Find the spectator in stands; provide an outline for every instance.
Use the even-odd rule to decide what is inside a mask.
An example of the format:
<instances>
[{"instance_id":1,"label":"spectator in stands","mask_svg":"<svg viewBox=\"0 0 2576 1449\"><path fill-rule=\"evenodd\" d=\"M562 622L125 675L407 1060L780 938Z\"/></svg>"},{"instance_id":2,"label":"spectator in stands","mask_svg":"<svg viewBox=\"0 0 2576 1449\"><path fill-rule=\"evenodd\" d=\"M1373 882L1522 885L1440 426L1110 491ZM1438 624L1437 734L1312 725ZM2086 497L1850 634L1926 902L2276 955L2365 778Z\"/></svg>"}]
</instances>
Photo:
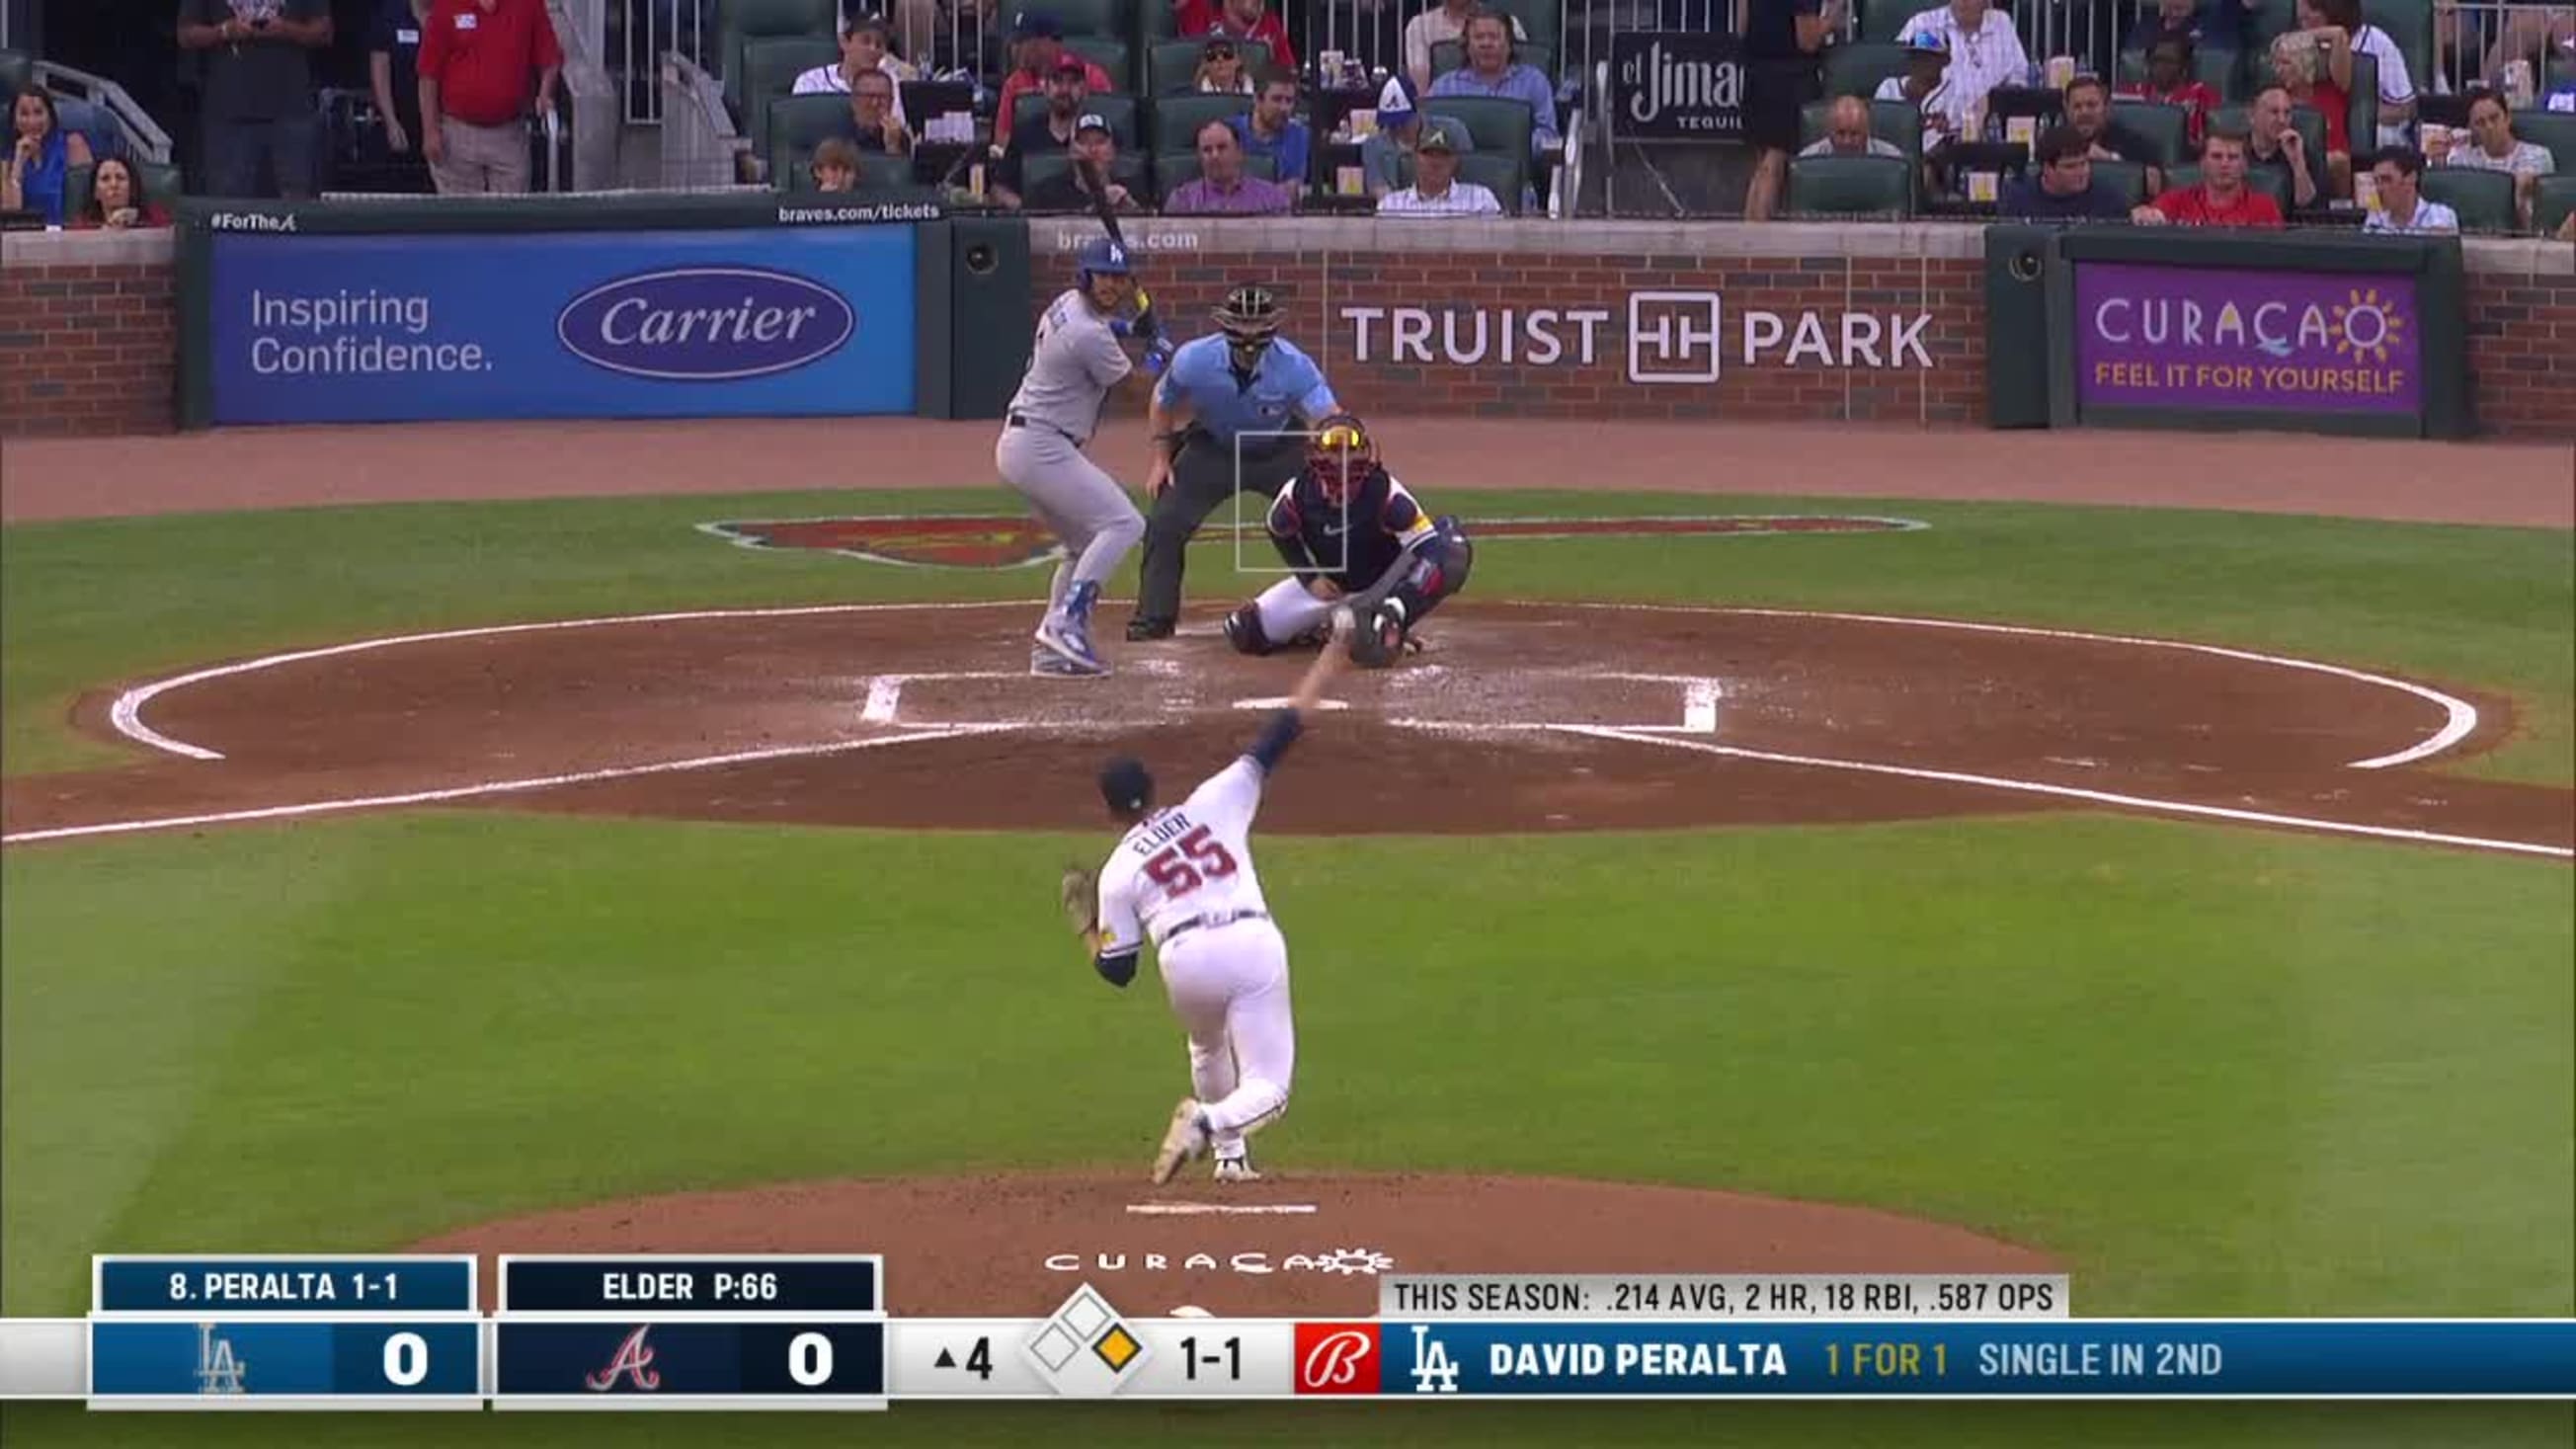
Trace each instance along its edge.
<instances>
[{"instance_id":1,"label":"spectator in stands","mask_svg":"<svg viewBox=\"0 0 2576 1449\"><path fill-rule=\"evenodd\" d=\"M2119 220L2130 214L2127 200L2118 189L2097 181L2092 172L2093 144L2071 125L2060 124L2045 131L2034 145L2033 157L2037 180L2015 179L2005 186L1998 211L2003 216L2039 220Z\"/></svg>"},{"instance_id":2,"label":"spectator in stands","mask_svg":"<svg viewBox=\"0 0 2576 1449\"><path fill-rule=\"evenodd\" d=\"M898 156L909 156L913 138L896 109L897 86L891 76L880 70L861 73L851 90L848 117L837 133L861 152Z\"/></svg>"},{"instance_id":3,"label":"spectator in stands","mask_svg":"<svg viewBox=\"0 0 2576 1449\"><path fill-rule=\"evenodd\" d=\"M2214 126L2202 147L2200 184L2165 190L2150 203L2134 208L2130 219L2141 225L2177 225L2279 229L2286 223L2273 198L2246 185L2248 137L2244 130Z\"/></svg>"},{"instance_id":4,"label":"spectator in stands","mask_svg":"<svg viewBox=\"0 0 2576 1449\"><path fill-rule=\"evenodd\" d=\"M108 156L96 162L90 198L79 215L70 220L71 229L167 228L172 222L164 208L151 201L131 163L122 157Z\"/></svg>"},{"instance_id":5,"label":"spectator in stands","mask_svg":"<svg viewBox=\"0 0 2576 1449\"><path fill-rule=\"evenodd\" d=\"M370 90L383 128L388 155L402 158L414 154L415 139L423 134L418 101L418 57L434 0L382 0L369 37ZM397 177L387 177L387 183L409 183L404 189L418 190L426 177L406 166Z\"/></svg>"},{"instance_id":6,"label":"spectator in stands","mask_svg":"<svg viewBox=\"0 0 2576 1449\"><path fill-rule=\"evenodd\" d=\"M36 88L19 93L12 104L12 141L4 170L0 170L0 211L36 212L52 227L65 223L66 182L71 167L92 165L93 155L85 137L63 131L52 95Z\"/></svg>"},{"instance_id":7,"label":"spectator in stands","mask_svg":"<svg viewBox=\"0 0 2576 1449\"><path fill-rule=\"evenodd\" d=\"M1277 181L1294 195L1302 195L1308 182L1311 157L1311 132L1296 116L1301 89L1295 73L1276 69L1262 79L1253 111L1230 119L1245 155L1273 157Z\"/></svg>"},{"instance_id":8,"label":"spectator in stands","mask_svg":"<svg viewBox=\"0 0 2576 1449\"><path fill-rule=\"evenodd\" d=\"M1219 36L1205 41L1194 75L1192 89L1200 94L1253 94L1253 83L1232 38Z\"/></svg>"},{"instance_id":9,"label":"spectator in stands","mask_svg":"<svg viewBox=\"0 0 2576 1449\"><path fill-rule=\"evenodd\" d=\"M2120 84L2118 95L2183 108L2186 116L2186 143L2195 153L2204 137L2208 113L2222 104L2218 93L2194 75L2194 44L2188 36L2166 36L2155 41L2145 51L2146 79Z\"/></svg>"},{"instance_id":10,"label":"spectator in stands","mask_svg":"<svg viewBox=\"0 0 2576 1449\"><path fill-rule=\"evenodd\" d=\"M1430 91L1431 97L1485 96L1519 100L1530 107L1533 117L1532 152L1542 156L1559 145L1553 85L1539 70L1513 59L1511 33L1505 18L1495 11L1479 9L1469 17L1464 34L1466 64L1437 78Z\"/></svg>"},{"instance_id":11,"label":"spectator in stands","mask_svg":"<svg viewBox=\"0 0 2576 1449\"><path fill-rule=\"evenodd\" d=\"M419 59L424 154L440 194L523 194L529 191L532 165L528 113L552 114L563 57L544 0L436 0Z\"/></svg>"},{"instance_id":12,"label":"spectator in stands","mask_svg":"<svg viewBox=\"0 0 2576 1449\"><path fill-rule=\"evenodd\" d=\"M2538 176L2554 173L2554 156L2545 148L2518 139L2513 132L2509 105L2501 93L2481 87L2469 92L2469 143L2455 143L2446 136L2435 144L2430 159L2439 165L2503 172L2515 178L2517 210L2524 225L2530 225Z\"/></svg>"},{"instance_id":13,"label":"spectator in stands","mask_svg":"<svg viewBox=\"0 0 2576 1449\"><path fill-rule=\"evenodd\" d=\"M1060 55L1056 68L1047 79L1044 110L1008 131L1008 147L1002 154L995 181L997 199L1005 206L1021 205L1023 160L1030 155L1062 153L1072 145L1077 122L1089 93L1088 68L1082 58L1068 53Z\"/></svg>"},{"instance_id":14,"label":"spectator in stands","mask_svg":"<svg viewBox=\"0 0 2576 1449\"><path fill-rule=\"evenodd\" d=\"M1444 131L1426 130L1415 149L1415 184L1391 192L1380 198L1377 210L1380 216L1501 216L1501 203L1491 190L1476 183L1456 180L1457 154Z\"/></svg>"},{"instance_id":15,"label":"spectator in stands","mask_svg":"<svg viewBox=\"0 0 2576 1449\"><path fill-rule=\"evenodd\" d=\"M919 78L917 70L891 53L892 31L883 18L870 16L845 22L841 39L842 59L837 64L816 66L798 75L792 88L795 94L852 93L856 78L866 73L883 71L897 86L893 110L896 119L907 124L899 84Z\"/></svg>"},{"instance_id":16,"label":"spectator in stands","mask_svg":"<svg viewBox=\"0 0 2576 1449\"><path fill-rule=\"evenodd\" d=\"M856 192L862 165L860 150L845 137L834 136L825 139L817 145L810 160L809 167L816 189L824 192L839 193Z\"/></svg>"},{"instance_id":17,"label":"spectator in stands","mask_svg":"<svg viewBox=\"0 0 2576 1449\"><path fill-rule=\"evenodd\" d=\"M2266 167L2279 169L2289 180L2294 209L2304 210L2316 206L2320 194L2312 163L2305 149L2305 136L2293 125L2293 105L2288 89L2277 84L2263 87L2250 107L2249 168Z\"/></svg>"},{"instance_id":18,"label":"spectator in stands","mask_svg":"<svg viewBox=\"0 0 2576 1449\"><path fill-rule=\"evenodd\" d=\"M1071 59L1082 64L1088 92L1105 93L1115 90L1115 82L1099 65L1064 50L1058 19L1050 12L1032 10L1022 12L1013 30L1016 65L1002 83L995 113L1000 127L1009 128L1019 94L1044 85L1062 60Z\"/></svg>"},{"instance_id":19,"label":"spectator in stands","mask_svg":"<svg viewBox=\"0 0 2576 1449\"><path fill-rule=\"evenodd\" d=\"M1174 189L1166 196L1163 209L1166 214L1233 215L1287 215L1294 209L1294 195L1288 188L1246 173L1245 154L1234 128L1223 119L1211 119L1202 125L1194 139L1201 176Z\"/></svg>"},{"instance_id":20,"label":"spectator in stands","mask_svg":"<svg viewBox=\"0 0 2576 1449\"><path fill-rule=\"evenodd\" d=\"M2361 0L2296 0L2295 11L2301 34L2312 36L2336 90L2349 96L2353 82L2353 54L2369 54L2376 62L2378 98L2378 136L2366 139L2379 148L2407 144L2417 99L2403 52L2389 32L2363 20Z\"/></svg>"},{"instance_id":21,"label":"spectator in stands","mask_svg":"<svg viewBox=\"0 0 2576 1449\"><path fill-rule=\"evenodd\" d=\"M217 197L310 197L316 192L319 126L309 53L331 46L335 33L327 0L180 0L177 36L182 49L206 52L202 112L206 190Z\"/></svg>"},{"instance_id":22,"label":"spectator in stands","mask_svg":"<svg viewBox=\"0 0 2576 1449\"><path fill-rule=\"evenodd\" d=\"M1300 65L1280 15L1269 10L1264 0L1183 0L1176 8L1177 29L1186 37L1221 35L1240 40L1257 40L1267 43L1272 63L1294 72ZM1160 0L1142 0L1144 4Z\"/></svg>"},{"instance_id":23,"label":"spectator in stands","mask_svg":"<svg viewBox=\"0 0 2576 1449\"><path fill-rule=\"evenodd\" d=\"M2403 234L2458 234L2461 221L2452 207L2420 196L2420 177L2426 163L2420 151L2401 147L2381 151L2372 169L2378 203L2365 220L2364 232Z\"/></svg>"},{"instance_id":24,"label":"spectator in stands","mask_svg":"<svg viewBox=\"0 0 2576 1449\"><path fill-rule=\"evenodd\" d=\"M1381 89L1376 108L1376 130L1361 142L1361 162L1366 193L1377 200L1402 187L1402 158L1415 154L1423 136L1436 132L1446 137L1458 155L1472 150L1472 139L1464 124L1453 117L1428 117L1416 106L1417 93L1408 77L1391 76Z\"/></svg>"},{"instance_id":25,"label":"spectator in stands","mask_svg":"<svg viewBox=\"0 0 2576 1449\"><path fill-rule=\"evenodd\" d=\"M1767 221L1773 216L1786 178L1790 153L1798 147L1805 106L1822 95L1821 57L1824 47L1841 32L1849 16L1850 0L1747 0L1746 30L1742 40L1743 124L1746 143L1754 148L1756 160L1745 203L1747 221ZM1863 105L1862 137L1867 138L1866 109Z\"/></svg>"},{"instance_id":26,"label":"spectator in stands","mask_svg":"<svg viewBox=\"0 0 2576 1449\"><path fill-rule=\"evenodd\" d=\"M1875 99L1902 101L1915 106L1922 116L1924 149L1927 157L1960 136L1968 107L1946 78L1950 61L1948 41L1936 31L1911 32L1905 42L1905 69L1902 75L1885 78L1875 93Z\"/></svg>"},{"instance_id":27,"label":"spectator in stands","mask_svg":"<svg viewBox=\"0 0 2576 1449\"><path fill-rule=\"evenodd\" d=\"M2153 8L2142 14L2128 34L2125 49L2148 53L2162 40L2179 39L2194 45L2213 44L2233 48L2240 45L2247 8L2240 0L2157 0Z\"/></svg>"},{"instance_id":28,"label":"spectator in stands","mask_svg":"<svg viewBox=\"0 0 2576 1449\"><path fill-rule=\"evenodd\" d=\"M1142 201L1110 175L1118 154L1115 135L1107 120L1096 112L1080 116L1069 153L1076 164L1036 183L1024 194L1024 210L1035 213L1092 212L1094 194L1085 176L1086 163L1100 174L1103 184L1101 194L1115 211L1132 213L1142 210Z\"/></svg>"},{"instance_id":29,"label":"spectator in stands","mask_svg":"<svg viewBox=\"0 0 2576 1449\"><path fill-rule=\"evenodd\" d=\"M2306 106L2319 112L2324 123L2327 146L2326 165L2331 195L2349 196L2352 168L2348 94L2329 74L2331 58L2344 43L2340 31L2330 31L2324 36L2312 36L2304 32L2289 32L2277 38L2270 51L2276 85L2286 91L2293 104ZM2349 55L2343 51L2347 77Z\"/></svg>"},{"instance_id":30,"label":"spectator in stands","mask_svg":"<svg viewBox=\"0 0 2576 1449\"><path fill-rule=\"evenodd\" d=\"M1433 48L1445 42L1463 40L1464 27L1478 0L1441 0L1408 21L1401 36L1402 75L1412 82L1416 96L1433 85ZM1516 40L1527 40L1526 32L1516 17L1509 20Z\"/></svg>"},{"instance_id":31,"label":"spectator in stands","mask_svg":"<svg viewBox=\"0 0 2576 1449\"><path fill-rule=\"evenodd\" d=\"M2062 95L2063 122L2085 142L2091 159L2148 163L2157 159L2147 143L2114 120L2109 88L2098 76L2082 74L2070 79Z\"/></svg>"},{"instance_id":32,"label":"spectator in stands","mask_svg":"<svg viewBox=\"0 0 2576 1449\"><path fill-rule=\"evenodd\" d=\"M2022 85L2030 69L2029 57L2007 14L1996 14L1988 0L1950 0L1946 6L1917 13L1903 25L1901 34L1937 33L1945 42L1950 62L1946 82L1954 95L1959 134L1974 141L1981 126L1968 124L1972 112L1981 122L1983 101L1997 85Z\"/></svg>"},{"instance_id":33,"label":"spectator in stands","mask_svg":"<svg viewBox=\"0 0 2576 1449\"><path fill-rule=\"evenodd\" d=\"M1826 135L1798 152L1801 158L1836 156L1873 156L1904 159L1903 149L1873 136L1873 119L1868 103L1853 95L1836 99L1829 111Z\"/></svg>"}]
</instances>

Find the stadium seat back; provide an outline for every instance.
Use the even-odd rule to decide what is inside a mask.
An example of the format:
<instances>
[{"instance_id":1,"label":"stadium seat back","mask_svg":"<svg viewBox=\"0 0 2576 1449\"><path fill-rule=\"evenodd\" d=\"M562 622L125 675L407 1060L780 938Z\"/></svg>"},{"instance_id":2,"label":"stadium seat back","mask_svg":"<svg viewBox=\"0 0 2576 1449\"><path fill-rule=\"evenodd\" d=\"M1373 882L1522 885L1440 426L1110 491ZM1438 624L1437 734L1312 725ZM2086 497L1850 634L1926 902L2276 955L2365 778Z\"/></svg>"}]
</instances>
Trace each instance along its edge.
<instances>
[{"instance_id":1,"label":"stadium seat back","mask_svg":"<svg viewBox=\"0 0 2576 1449\"><path fill-rule=\"evenodd\" d=\"M744 53L750 41L766 38L802 37L833 42L837 56L838 18L836 0L723 0L719 14L718 53L723 72L720 79L724 98L740 114L746 99L748 62Z\"/></svg>"},{"instance_id":2,"label":"stadium seat back","mask_svg":"<svg viewBox=\"0 0 2576 1449\"><path fill-rule=\"evenodd\" d=\"M2514 178L2506 173L2461 167L2428 167L2418 178L2422 197L2450 206L2457 214L2464 232L2510 233L2520 226Z\"/></svg>"},{"instance_id":3,"label":"stadium seat back","mask_svg":"<svg viewBox=\"0 0 2576 1449\"><path fill-rule=\"evenodd\" d=\"M2146 144L2150 153L2146 159L2152 164L2169 167L2191 159L2188 146L2189 112L2185 107L2122 97L2113 102L2112 121Z\"/></svg>"},{"instance_id":4,"label":"stadium seat back","mask_svg":"<svg viewBox=\"0 0 2576 1449\"><path fill-rule=\"evenodd\" d=\"M1865 41L1836 45L1827 51L1823 68L1824 97L1830 99L1846 95L1871 98L1884 80L1902 76L1905 66L1905 51L1899 43Z\"/></svg>"},{"instance_id":5,"label":"stadium seat back","mask_svg":"<svg viewBox=\"0 0 2576 1449\"><path fill-rule=\"evenodd\" d=\"M1542 70L1552 81L1557 77L1554 69L1529 52L1534 48L1543 49L1551 59L1562 52L1565 29L1565 6L1562 0L1487 0L1490 7L1510 16L1519 22L1520 33L1527 38L1516 45L1521 60Z\"/></svg>"},{"instance_id":6,"label":"stadium seat back","mask_svg":"<svg viewBox=\"0 0 2576 1449\"><path fill-rule=\"evenodd\" d=\"M1055 16L1068 46L1076 36L1125 40L1132 34L1132 12L1129 0L1030 0L1029 4L1006 7L1000 22L1008 27L1025 10L1040 9ZM1139 0L1144 3L1170 10L1169 0Z\"/></svg>"},{"instance_id":7,"label":"stadium seat back","mask_svg":"<svg viewBox=\"0 0 2576 1449\"><path fill-rule=\"evenodd\" d=\"M2097 183L2107 186L2119 192L2125 204L2134 207L2148 201L2148 168L2144 163L2096 159L2091 164L2092 173Z\"/></svg>"},{"instance_id":8,"label":"stadium seat back","mask_svg":"<svg viewBox=\"0 0 2576 1449\"><path fill-rule=\"evenodd\" d=\"M1154 149L1157 153L1194 152L1197 132L1207 121L1250 114L1253 99L1249 96L1192 93L1158 97L1152 103Z\"/></svg>"},{"instance_id":9,"label":"stadium seat back","mask_svg":"<svg viewBox=\"0 0 2576 1449\"><path fill-rule=\"evenodd\" d=\"M2576 174L2550 174L2538 178L2534 196L2534 226L2541 235L2554 237L2569 215L2576 212Z\"/></svg>"},{"instance_id":10,"label":"stadium seat back","mask_svg":"<svg viewBox=\"0 0 2576 1449\"><path fill-rule=\"evenodd\" d=\"M822 140L841 132L851 113L850 97L835 93L779 96L769 103L763 154L769 163L769 174L778 185L799 173L798 169Z\"/></svg>"},{"instance_id":11,"label":"stadium seat back","mask_svg":"<svg viewBox=\"0 0 2576 1449\"><path fill-rule=\"evenodd\" d=\"M2554 174L2561 176L2576 175L2576 113L2543 111L2535 107L2515 112L2511 118L2513 130L2518 139L2537 145L2550 152L2554 159Z\"/></svg>"},{"instance_id":12,"label":"stadium seat back","mask_svg":"<svg viewBox=\"0 0 2576 1449\"><path fill-rule=\"evenodd\" d=\"M1791 160L1786 209L1791 216L1813 218L1875 217L1901 220L1910 214L1915 165L1906 159L1879 157L1802 157Z\"/></svg>"},{"instance_id":13,"label":"stadium seat back","mask_svg":"<svg viewBox=\"0 0 2576 1449\"><path fill-rule=\"evenodd\" d=\"M1134 52L1129 42L1119 37L1098 35L1069 35L1062 41L1065 49L1098 66L1110 76L1117 90L1133 92L1138 80L1134 73Z\"/></svg>"},{"instance_id":14,"label":"stadium seat back","mask_svg":"<svg viewBox=\"0 0 2576 1449\"><path fill-rule=\"evenodd\" d=\"M792 94L797 77L818 66L838 65L841 53L837 41L806 36L762 37L748 41L742 50L741 135L765 136L768 105L776 99Z\"/></svg>"}]
</instances>

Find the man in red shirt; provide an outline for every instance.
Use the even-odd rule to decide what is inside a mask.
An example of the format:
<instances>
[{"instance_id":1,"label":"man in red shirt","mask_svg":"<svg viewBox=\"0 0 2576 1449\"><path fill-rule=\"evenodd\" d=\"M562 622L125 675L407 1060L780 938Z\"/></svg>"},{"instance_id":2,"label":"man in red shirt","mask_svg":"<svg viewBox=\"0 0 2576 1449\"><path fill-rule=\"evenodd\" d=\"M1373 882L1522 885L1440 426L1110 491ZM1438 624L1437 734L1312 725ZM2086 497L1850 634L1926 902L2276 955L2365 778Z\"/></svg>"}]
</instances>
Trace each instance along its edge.
<instances>
[{"instance_id":1,"label":"man in red shirt","mask_svg":"<svg viewBox=\"0 0 2576 1449\"><path fill-rule=\"evenodd\" d=\"M1008 137L1014 128L1016 100L1023 93L1040 92L1063 60L1074 60L1082 66L1087 90L1091 95L1115 91L1116 84L1104 69L1097 64L1063 49L1060 24L1052 13L1036 10L1023 11L1012 29L1016 64L1004 81L996 106L994 132L997 137Z\"/></svg>"},{"instance_id":2,"label":"man in red shirt","mask_svg":"<svg viewBox=\"0 0 2576 1449\"><path fill-rule=\"evenodd\" d=\"M2203 145L2201 161L2202 183L2186 188L2168 189L2149 204L2134 209L2131 219L2137 224L2242 227L2278 229L2286 224L2277 203L2268 195L2246 186L2247 160L2250 138L2243 129L2213 127Z\"/></svg>"},{"instance_id":3,"label":"man in red shirt","mask_svg":"<svg viewBox=\"0 0 2576 1449\"><path fill-rule=\"evenodd\" d=\"M1268 10L1265 0L1183 0L1175 13L1181 35L1194 38L1218 33L1238 40L1253 39L1268 43L1273 67L1295 72L1299 65L1280 16Z\"/></svg>"},{"instance_id":4,"label":"man in red shirt","mask_svg":"<svg viewBox=\"0 0 2576 1449\"><path fill-rule=\"evenodd\" d=\"M423 29L418 65L423 154L440 194L523 194L529 190L531 163L527 116L532 100L538 112L552 114L563 55L543 0L437 0Z\"/></svg>"}]
</instances>

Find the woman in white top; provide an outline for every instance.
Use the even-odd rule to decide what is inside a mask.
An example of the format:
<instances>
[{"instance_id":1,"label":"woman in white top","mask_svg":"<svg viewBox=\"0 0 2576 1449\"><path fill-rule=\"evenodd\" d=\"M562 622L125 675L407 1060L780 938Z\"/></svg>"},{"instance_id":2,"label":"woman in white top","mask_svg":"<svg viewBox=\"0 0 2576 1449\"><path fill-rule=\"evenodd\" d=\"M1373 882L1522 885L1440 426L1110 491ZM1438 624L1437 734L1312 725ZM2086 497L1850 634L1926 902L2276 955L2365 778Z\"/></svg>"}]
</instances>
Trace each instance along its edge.
<instances>
[{"instance_id":1,"label":"woman in white top","mask_svg":"<svg viewBox=\"0 0 2576 1449\"><path fill-rule=\"evenodd\" d=\"M793 87L794 94L850 93L854 77L871 69L885 71L896 83L894 118L905 125L901 88L902 83L918 79L918 70L892 54L890 28L882 18L870 16L848 22L841 39L843 58L839 64L814 67L799 75Z\"/></svg>"}]
</instances>

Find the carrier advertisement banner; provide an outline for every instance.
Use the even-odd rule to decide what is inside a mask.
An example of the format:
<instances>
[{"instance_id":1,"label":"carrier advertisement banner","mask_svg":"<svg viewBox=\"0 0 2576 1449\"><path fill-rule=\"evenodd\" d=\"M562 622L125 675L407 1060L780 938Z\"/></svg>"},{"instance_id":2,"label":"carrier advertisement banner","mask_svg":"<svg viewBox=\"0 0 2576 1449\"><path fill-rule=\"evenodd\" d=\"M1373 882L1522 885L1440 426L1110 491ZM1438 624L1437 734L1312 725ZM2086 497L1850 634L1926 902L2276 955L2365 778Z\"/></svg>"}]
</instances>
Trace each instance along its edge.
<instances>
[{"instance_id":1,"label":"carrier advertisement banner","mask_svg":"<svg viewBox=\"0 0 2576 1449\"><path fill-rule=\"evenodd\" d=\"M487 235L217 235L213 240L210 296L214 423L230 424L564 417L579 418L911 413L915 408L915 229L907 225L803 230L709 230Z\"/></svg>"},{"instance_id":2,"label":"carrier advertisement banner","mask_svg":"<svg viewBox=\"0 0 2576 1449\"><path fill-rule=\"evenodd\" d=\"M2075 266L2077 399L2080 407L2147 407L2204 410L2260 410L2410 416L2422 411L2421 314L2414 277L2396 274L2187 267L2080 261Z\"/></svg>"}]
</instances>

